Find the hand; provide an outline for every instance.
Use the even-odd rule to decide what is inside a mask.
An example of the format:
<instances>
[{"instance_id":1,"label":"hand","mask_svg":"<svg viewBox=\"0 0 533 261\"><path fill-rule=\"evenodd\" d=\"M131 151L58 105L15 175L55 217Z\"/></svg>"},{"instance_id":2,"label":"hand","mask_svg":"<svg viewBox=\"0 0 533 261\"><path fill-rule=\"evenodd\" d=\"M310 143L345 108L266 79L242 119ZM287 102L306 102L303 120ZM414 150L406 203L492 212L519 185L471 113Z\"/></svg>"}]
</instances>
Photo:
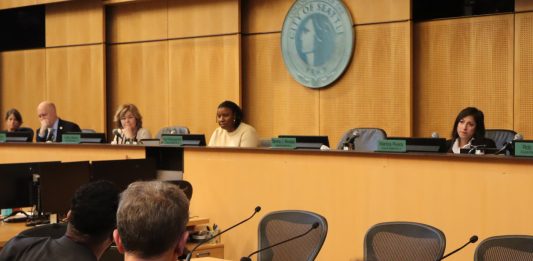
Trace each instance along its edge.
<instances>
[{"instance_id":1,"label":"hand","mask_svg":"<svg viewBox=\"0 0 533 261\"><path fill-rule=\"evenodd\" d=\"M124 126L122 131L123 133L124 138L127 139L134 139L136 135L134 129L129 126Z\"/></svg>"},{"instance_id":2,"label":"hand","mask_svg":"<svg viewBox=\"0 0 533 261\"><path fill-rule=\"evenodd\" d=\"M40 122L41 126L39 132L39 136L44 137L48 128L51 127L51 124L50 124L48 119L41 119Z\"/></svg>"}]
</instances>

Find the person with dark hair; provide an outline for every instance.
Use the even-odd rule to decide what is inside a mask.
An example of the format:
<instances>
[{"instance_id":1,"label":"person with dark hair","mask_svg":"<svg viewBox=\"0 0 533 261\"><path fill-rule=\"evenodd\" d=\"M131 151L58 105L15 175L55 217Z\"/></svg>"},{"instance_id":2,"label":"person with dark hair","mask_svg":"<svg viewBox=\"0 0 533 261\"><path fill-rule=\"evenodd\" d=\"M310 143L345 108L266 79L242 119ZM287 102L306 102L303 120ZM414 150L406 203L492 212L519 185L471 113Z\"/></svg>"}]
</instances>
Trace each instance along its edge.
<instances>
[{"instance_id":1,"label":"person with dark hair","mask_svg":"<svg viewBox=\"0 0 533 261\"><path fill-rule=\"evenodd\" d=\"M474 146L480 146L486 148L496 148L495 142L491 139L485 138L485 129L484 116L483 112L474 107L467 107L460 112L457 116L451 133L452 139L447 141L448 152L459 154L461 148L468 149Z\"/></svg>"},{"instance_id":2,"label":"person with dark hair","mask_svg":"<svg viewBox=\"0 0 533 261\"><path fill-rule=\"evenodd\" d=\"M62 134L70 132L81 132L80 127L75 123L68 121L62 119L58 117L56 108L55 104L49 101L43 101L38 105L37 110L38 115L41 126L37 131L36 140L38 142L62 142Z\"/></svg>"},{"instance_id":3,"label":"person with dark hair","mask_svg":"<svg viewBox=\"0 0 533 261\"><path fill-rule=\"evenodd\" d=\"M5 117L6 127L6 131L10 132L14 132L18 130L21 126L23 122L22 117L19 111L13 108L9 110L8 110Z\"/></svg>"},{"instance_id":4,"label":"person with dark hair","mask_svg":"<svg viewBox=\"0 0 533 261\"><path fill-rule=\"evenodd\" d=\"M137 107L133 104L124 104L119 107L115 113L113 122L116 128L117 129L113 129L114 137L111 144L135 144L139 141L143 139L150 139L151 135L148 129L142 128L142 117Z\"/></svg>"},{"instance_id":5,"label":"person with dark hair","mask_svg":"<svg viewBox=\"0 0 533 261\"><path fill-rule=\"evenodd\" d=\"M240 107L232 101L223 101L218 107L216 117L217 122L220 126L213 133L209 142L208 146L233 147L257 147L259 144L259 139L255 129L251 126L242 122L243 117L243 113Z\"/></svg>"},{"instance_id":6,"label":"person with dark hair","mask_svg":"<svg viewBox=\"0 0 533 261\"><path fill-rule=\"evenodd\" d=\"M183 252L188 236L186 227L189 219L189 201L181 189L176 185L162 181L133 182L121 195L120 201L117 213L117 229L112 233L119 252L124 254L124 260L162 260L175 261Z\"/></svg>"},{"instance_id":7,"label":"person with dark hair","mask_svg":"<svg viewBox=\"0 0 533 261\"><path fill-rule=\"evenodd\" d=\"M112 243L112 233L116 224L116 211L118 206L119 192L115 185L111 182L102 180L86 184L80 187L76 192L71 203L71 208L67 215L68 222L66 232L63 237L56 239L49 237L28 237L21 235L16 236L8 242L0 253L0 260L55 260L78 261L97 261Z\"/></svg>"}]
</instances>

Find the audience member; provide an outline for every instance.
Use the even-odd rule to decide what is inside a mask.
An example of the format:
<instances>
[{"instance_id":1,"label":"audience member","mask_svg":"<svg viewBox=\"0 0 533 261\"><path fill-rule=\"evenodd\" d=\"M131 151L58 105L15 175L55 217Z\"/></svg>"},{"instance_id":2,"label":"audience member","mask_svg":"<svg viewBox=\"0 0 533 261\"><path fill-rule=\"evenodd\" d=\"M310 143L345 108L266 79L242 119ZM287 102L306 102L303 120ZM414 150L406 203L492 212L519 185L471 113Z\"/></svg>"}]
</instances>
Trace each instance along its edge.
<instances>
[{"instance_id":1,"label":"audience member","mask_svg":"<svg viewBox=\"0 0 533 261\"><path fill-rule=\"evenodd\" d=\"M189 215L189 202L182 190L178 186L162 181L148 181L131 183L126 190L122 193L117 213L117 228L113 234L114 239L119 251L125 254L125 260L163 260L174 261L182 254L188 237L187 226Z\"/></svg>"},{"instance_id":2,"label":"audience member","mask_svg":"<svg viewBox=\"0 0 533 261\"><path fill-rule=\"evenodd\" d=\"M9 241L0 253L0 260L36 261L43 260L84 261L94 261L100 259L105 250L112 244L112 233L115 227L116 221L116 214L118 203L119 192L115 185L108 181L97 181L82 186L76 192L71 203L71 209L67 215L68 222L66 234L62 237L57 239L53 239L49 237L27 237L19 235Z\"/></svg>"}]
</instances>

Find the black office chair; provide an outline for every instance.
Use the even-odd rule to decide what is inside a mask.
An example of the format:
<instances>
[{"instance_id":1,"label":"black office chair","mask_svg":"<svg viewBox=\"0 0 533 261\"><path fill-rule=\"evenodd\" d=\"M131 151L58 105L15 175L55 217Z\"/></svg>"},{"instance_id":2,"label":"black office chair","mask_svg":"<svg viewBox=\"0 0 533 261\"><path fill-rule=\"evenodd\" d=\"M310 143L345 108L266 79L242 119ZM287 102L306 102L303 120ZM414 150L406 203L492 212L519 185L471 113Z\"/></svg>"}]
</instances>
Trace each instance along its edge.
<instances>
[{"instance_id":1,"label":"black office chair","mask_svg":"<svg viewBox=\"0 0 533 261\"><path fill-rule=\"evenodd\" d=\"M158 139L161 139L162 134L189 134L190 132L188 128L184 126L179 126L175 125L177 126L172 126L161 128L156 135L157 140Z\"/></svg>"},{"instance_id":2,"label":"black office chair","mask_svg":"<svg viewBox=\"0 0 533 261\"><path fill-rule=\"evenodd\" d=\"M322 216L318 214L306 211L296 210L279 211L272 212L264 216L260 222L259 227L259 248L261 249L298 235L302 234L309 230L315 222L320 225L315 229L311 230L307 235L258 253L258 261L276 261L295 260L302 261L306 260L311 261L315 259L319 252L326 238L328 228L326 219Z\"/></svg>"},{"instance_id":3,"label":"black office chair","mask_svg":"<svg viewBox=\"0 0 533 261\"><path fill-rule=\"evenodd\" d=\"M512 130L500 129L487 129L485 133L485 138L487 138L491 139L496 143L496 147L499 149L503 147L506 143L512 141L517 133L516 132Z\"/></svg>"},{"instance_id":4,"label":"black office chair","mask_svg":"<svg viewBox=\"0 0 533 261\"><path fill-rule=\"evenodd\" d=\"M445 246L445 235L438 229L431 226L419 223L409 222L387 222L377 224L371 227L365 235L364 248L364 260L369 261L399 260L422 261L431 261L440 260L444 254Z\"/></svg>"},{"instance_id":5,"label":"black office chair","mask_svg":"<svg viewBox=\"0 0 533 261\"><path fill-rule=\"evenodd\" d=\"M185 180L168 180L167 182L177 185L185 194L189 201L191 200L193 192L193 188L191 183Z\"/></svg>"},{"instance_id":6,"label":"black office chair","mask_svg":"<svg viewBox=\"0 0 533 261\"><path fill-rule=\"evenodd\" d=\"M516 261L533 261L533 236L525 235L506 235L502 236L496 236L485 239L477 246L474 256L474 261L507 261L511 260Z\"/></svg>"},{"instance_id":7,"label":"black office chair","mask_svg":"<svg viewBox=\"0 0 533 261\"><path fill-rule=\"evenodd\" d=\"M54 224L49 224L37 226L23 231L19 234L28 237L50 237L54 239L60 238L61 237L66 233L67 227L67 223L58 223Z\"/></svg>"},{"instance_id":8,"label":"black office chair","mask_svg":"<svg viewBox=\"0 0 533 261\"><path fill-rule=\"evenodd\" d=\"M337 146L337 149L342 150L345 144L350 141L354 151L365 152L372 152L377 150L379 141L387 138L387 134L383 129L377 128L354 128L345 132L343 136L340 140ZM357 137L354 136L357 135Z\"/></svg>"}]
</instances>

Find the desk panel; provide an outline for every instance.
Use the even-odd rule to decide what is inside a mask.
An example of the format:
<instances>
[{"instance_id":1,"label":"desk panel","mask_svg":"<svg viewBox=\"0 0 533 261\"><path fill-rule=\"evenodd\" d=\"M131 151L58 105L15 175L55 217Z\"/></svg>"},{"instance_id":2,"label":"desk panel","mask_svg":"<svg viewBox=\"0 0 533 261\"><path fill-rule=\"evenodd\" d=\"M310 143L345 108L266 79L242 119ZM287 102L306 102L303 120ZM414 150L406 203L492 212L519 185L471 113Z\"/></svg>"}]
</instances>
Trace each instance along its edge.
<instances>
[{"instance_id":1,"label":"desk panel","mask_svg":"<svg viewBox=\"0 0 533 261\"><path fill-rule=\"evenodd\" d=\"M208 216L223 229L251 215L255 206L260 205L263 210L249 222L223 236L224 245L231 247L225 249L225 258L235 261L257 249L257 226L262 216L269 212L287 209L303 209L319 213L327 218L329 229L327 238L317 260L363 260L363 236L374 223L390 221L412 221L430 224L442 230L447 236L447 253L466 242L472 234L477 234L481 240L490 236L502 234L533 234L531 223L533 219L533 165L531 160L490 156L452 155L374 154L373 153L284 151L251 149L202 149L186 148L184 154L185 178L194 185L194 194L190 212ZM449 260L472 260L475 244L450 257Z\"/></svg>"},{"instance_id":2,"label":"desk panel","mask_svg":"<svg viewBox=\"0 0 533 261\"><path fill-rule=\"evenodd\" d=\"M61 161L65 162L103 160L136 159L140 159L145 158L145 148L141 146L115 145L103 144L69 144L27 143L5 143L0 145L0 164L7 163L41 162L46 161Z\"/></svg>"}]
</instances>

